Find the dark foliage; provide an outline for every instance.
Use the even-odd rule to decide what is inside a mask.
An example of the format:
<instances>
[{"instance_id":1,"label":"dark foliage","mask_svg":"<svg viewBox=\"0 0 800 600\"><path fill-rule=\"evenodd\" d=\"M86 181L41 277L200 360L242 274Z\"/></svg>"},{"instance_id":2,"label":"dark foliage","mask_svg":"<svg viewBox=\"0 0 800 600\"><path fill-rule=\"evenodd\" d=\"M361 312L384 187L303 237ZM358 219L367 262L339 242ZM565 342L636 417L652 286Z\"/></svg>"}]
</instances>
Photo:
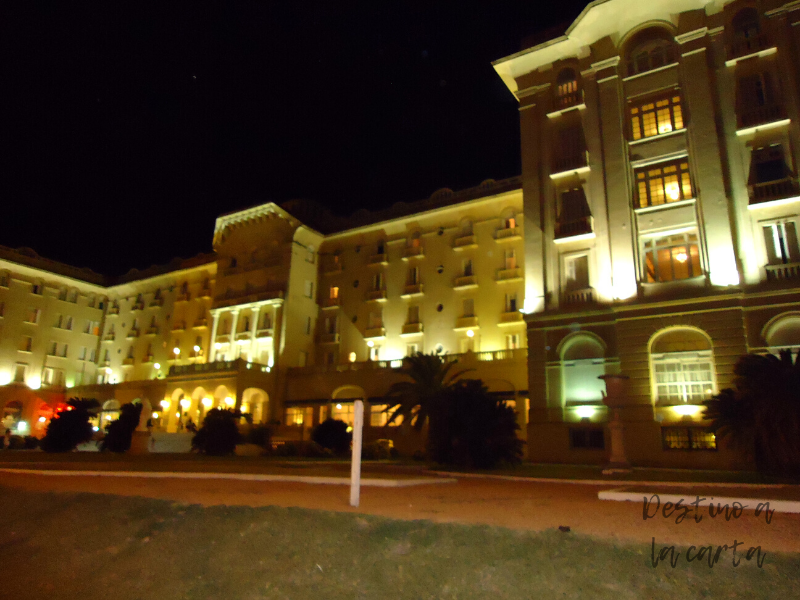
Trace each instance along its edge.
<instances>
[{"instance_id":1,"label":"dark foliage","mask_svg":"<svg viewBox=\"0 0 800 600\"><path fill-rule=\"evenodd\" d=\"M235 452L236 445L242 442L242 436L238 428L238 423L241 416L241 412L231 409L214 408L209 410L198 433L192 438L192 448L205 454L217 456L229 455Z\"/></svg>"},{"instance_id":2,"label":"dark foliage","mask_svg":"<svg viewBox=\"0 0 800 600\"><path fill-rule=\"evenodd\" d=\"M503 402L490 396L486 387L481 380L462 380L453 385L442 398L430 415L431 422L428 439L428 453L431 459L438 463L485 469L492 468L501 463L515 464L521 462L523 442L518 439L516 432L519 428L514 410Z\"/></svg>"},{"instance_id":3,"label":"dark foliage","mask_svg":"<svg viewBox=\"0 0 800 600\"><path fill-rule=\"evenodd\" d=\"M15 435L11 435L9 438L9 443L8 450L20 450L25 449L25 440L23 436Z\"/></svg>"},{"instance_id":4,"label":"dark foliage","mask_svg":"<svg viewBox=\"0 0 800 600\"><path fill-rule=\"evenodd\" d=\"M424 426L430 414L456 380L471 369L462 370L451 374L450 371L456 363L435 354L418 353L404 358L400 372L411 380L393 383L386 396L389 405L387 409L391 414L390 423L402 416L403 422L411 424L418 430Z\"/></svg>"},{"instance_id":5,"label":"dark foliage","mask_svg":"<svg viewBox=\"0 0 800 600\"><path fill-rule=\"evenodd\" d=\"M39 439L33 436L25 436L24 443L25 449L32 450L38 448L40 443Z\"/></svg>"},{"instance_id":6,"label":"dark foliage","mask_svg":"<svg viewBox=\"0 0 800 600\"><path fill-rule=\"evenodd\" d=\"M138 403L129 403L121 406L119 419L112 422L106 427L106 434L101 443L101 450L108 450L113 452L122 453L126 452L130 449L132 440L133 433L139 423L142 409L142 405Z\"/></svg>"},{"instance_id":7,"label":"dark foliage","mask_svg":"<svg viewBox=\"0 0 800 600\"><path fill-rule=\"evenodd\" d=\"M319 458L331 457L333 454L332 450L325 448L313 441L289 441L277 446L274 452L274 456L285 457L296 457Z\"/></svg>"},{"instance_id":8,"label":"dark foliage","mask_svg":"<svg viewBox=\"0 0 800 600\"><path fill-rule=\"evenodd\" d=\"M399 456L397 449L395 449L391 440L381 439L362 445L362 459L367 460L382 460L396 458Z\"/></svg>"},{"instance_id":9,"label":"dark foliage","mask_svg":"<svg viewBox=\"0 0 800 600\"><path fill-rule=\"evenodd\" d=\"M83 399L73 398L66 403L72 408L59 413L50 421L45 435L41 442L41 448L47 452L70 452L80 444L90 441L93 436L93 430L89 420L91 416L90 412L100 407L99 403L93 399Z\"/></svg>"},{"instance_id":10,"label":"dark foliage","mask_svg":"<svg viewBox=\"0 0 800 600\"><path fill-rule=\"evenodd\" d=\"M705 418L710 419L718 440L724 440L753 458L759 471L763 473L789 475L800 478L800 354L794 357L790 351L781 351L779 356L750 354L742 356L734 367L735 389L725 389L706 403Z\"/></svg>"},{"instance_id":11,"label":"dark foliage","mask_svg":"<svg viewBox=\"0 0 800 600\"><path fill-rule=\"evenodd\" d=\"M257 425L252 427L246 436L246 443L257 445L270 451L272 447L271 436L271 430L269 426L265 425Z\"/></svg>"},{"instance_id":12,"label":"dark foliage","mask_svg":"<svg viewBox=\"0 0 800 600\"><path fill-rule=\"evenodd\" d=\"M328 419L320 424L312 431L312 440L324 448L329 449L339 456L349 452L352 435L347 431L348 426L344 421Z\"/></svg>"}]
</instances>

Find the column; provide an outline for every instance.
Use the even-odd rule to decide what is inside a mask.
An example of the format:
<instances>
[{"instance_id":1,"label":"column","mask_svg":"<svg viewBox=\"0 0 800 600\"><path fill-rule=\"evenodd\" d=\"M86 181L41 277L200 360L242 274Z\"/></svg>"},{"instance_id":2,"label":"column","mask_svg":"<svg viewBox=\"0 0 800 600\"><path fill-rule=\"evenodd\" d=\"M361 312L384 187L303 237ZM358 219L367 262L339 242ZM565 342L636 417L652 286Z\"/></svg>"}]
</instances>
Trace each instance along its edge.
<instances>
[{"instance_id":1,"label":"column","mask_svg":"<svg viewBox=\"0 0 800 600\"><path fill-rule=\"evenodd\" d=\"M216 337L218 326L219 316L219 312L212 312L212 320L213 318L211 333L209 353L209 362L215 362L216 348L215 346L216 342Z\"/></svg>"},{"instance_id":2,"label":"column","mask_svg":"<svg viewBox=\"0 0 800 600\"><path fill-rule=\"evenodd\" d=\"M238 346L236 343L236 337L237 331L239 310L231 310L232 318L232 323L230 335L230 346L231 350L226 358L229 360L235 360L238 356ZM237 396L237 403L239 400Z\"/></svg>"},{"instance_id":3,"label":"column","mask_svg":"<svg viewBox=\"0 0 800 600\"><path fill-rule=\"evenodd\" d=\"M251 309L251 328L249 358L251 361L256 362L254 358L256 356L257 344L256 337L258 326L261 306L256 306Z\"/></svg>"}]
</instances>

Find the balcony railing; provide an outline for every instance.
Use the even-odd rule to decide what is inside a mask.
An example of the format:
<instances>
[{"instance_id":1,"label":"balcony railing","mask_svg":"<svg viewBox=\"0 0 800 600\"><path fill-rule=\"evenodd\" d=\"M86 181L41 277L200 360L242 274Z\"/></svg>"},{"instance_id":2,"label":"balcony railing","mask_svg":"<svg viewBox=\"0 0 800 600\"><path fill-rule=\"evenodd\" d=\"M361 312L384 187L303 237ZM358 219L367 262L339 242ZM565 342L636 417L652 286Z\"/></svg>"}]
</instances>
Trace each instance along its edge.
<instances>
[{"instance_id":1,"label":"balcony railing","mask_svg":"<svg viewBox=\"0 0 800 600\"><path fill-rule=\"evenodd\" d=\"M151 354L147 354L149 355L145 355L142 362L146 364L147 363L152 363L154 358L155 357Z\"/></svg>"},{"instance_id":2,"label":"balcony railing","mask_svg":"<svg viewBox=\"0 0 800 600\"><path fill-rule=\"evenodd\" d=\"M786 178L780 180L762 183L757 183L751 186L751 192L750 205L793 197L800 195L800 188L797 181L791 178Z\"/></svg>"},{"instance_id":3,"label":"balcony railing","mask_svg":"<svg viewBox=\"0 0 800 600\"><path fill-rule=\"evenodd\" d=\"M423 332L423 323L408 323L403 325L402 330L402 334L407 335L414 334L418 334Z\"/></svg>"},{"instance_id":4,"label":"balcony railing","mask_svg":"<svg viewBox=\"0 0 800 600\"><path fill-rule=\"evenodd\" d=\"M386 334L385 328L381 326L382 327L378 327L370 328L366 329L364 335L364 339L378 338L385 337L385 332Z\"/></svg>"},{"instance_id":5,"label":"balcony railing","mask_svg":"<svg viewBox=\"0 0 800 600\"><path fill-rule=\"evenodd\" d=\"M137 311L144 310L144 302L137 302L132 305L131 310L133 311Z\"/></svg>"},{"instance_id":6,"label":"balcony railing","mask_svg":"<svg viewBox=\"0 0 800 600\"><path fill-rule=\"evenodd\" d=\"M253 289L247 288L244 290L236 290L228 289L226 293L215 298L215 305L218 309L237 305L276 299L282 299L284 295L283 290L276 290L265 286Z\"/></svg>"},{"instance_id":7,"label":"balcony railing","mask_svg":"<svg viewBox=\"0 0 800 600\"><path fill-rule=\"evenodd\" d=\"M188 292L184 293L182 293L178 294L175 301L178 302L182 302L187 301L191 298L190 297Z\"/></svg>"},{"instance_id":8,"label":"balcony railing","mask_svg":"<svg viewBox=\"0 0 800 600\"><path fill-rule=\"evenodd\" d=\"M319 342L322 344L336 344L340 342L340 333L324 333L319 335Z\"/></svg>"},{"instance_id":9,"label":"balcony railing","mask_svg":"<svg viewBox=\"0 0 800 600\"><path fill-rule=\"evenodd\" d=\"M185 321L176 321L173 325L172 330L175 331L182 331L186 329L186 325Z\"/></svg>"},{"instance_id":10,"label":"balcony railing","mask_svg":"<svg viewBox=\"0 0 800 600\"><path fill-rule=\"evenodd\" d=\"M130 357L128 357L123 360L122 364L127 366L129 365L133 365L134 363L134 358Z\"/></svg>"},{"instance_id":11,"label":"balcony railing","mask_svg":"<svg viewBox=\"0 0 800 600\"><path fill-rule=\"evenodd\" d=\"M583 104L584 100L583 89L579 89L573 92L561 94L557 94L554 102L556 110L562 110Z\"/></svg>"},{"instance_id":12,"label":"balcony railing","mask_svg":"<svg viewBox=\"0 0 800 600\"><path fill-rule=\"evenodd\" d=\"M763 32L751 38L736 40L728 46L727 53L727 59L730 60L757 53L770 48L771 44L768 36Z\"/></svg>"},{"instance_id":13,"label":"balcony railing","mask_svg":"<svg viewBox=\"0 0 800 600\"><path fill-rule=\"evenodd\" d=\"M388 264L388 258L386 252L381 254L377 254L373 255L368 258L368 264L373 265Z\"/></svg>"},{"instance_id":14,"label":"balcony railing","mask_svg":"<svg viewBox=\"0 0 800 600\"><path fill-rule=\"evenodd\" d=\"M577 220L569 221L557 221L555 227L555 239L564 239L580 235L589 234L593 232L593 216L586 216Z\"/></svg>"},{"instance_id":15,"label":"balcony railing","mask_svg":"<svg viewBox=\"0 0 800 600\"><path fill-rule=\"evenodd\" d=\"M151 327L146 330L146 335L157 335L159 332L159 327L155 326Z\"/></svg>"},{"instance_id":16,"label":"balcony railing","mask_svg":"<svg viewBox=\"0 0 800 600\"><path fill-rule=\"evenodd\" d=\"M256 339L269 338L273 337L273 329L271 328L261 328L263 329L258 329L256 333Z\"/></svg>"},{"instance_id":17,"label":"balcony railing","mask_svg":"<svg viewBox=\"0 0 800 600\"><path fill-rule=\"evenodd\" d=\"M139 336L139 330L137 329L132 329L134 328L130 329L127 335L127 338L130 339L135 338Z\"/></svg>"},{"instance_id":18,"label":"balcony railing","mask_svg":"<svg viewBox=\"0 0 800 600\"><path fill-rule=\"evenodd\" d=\"M572 305L589 304L594 302L593 288L589 287L573 290L565 291L563 295L563 305Z\"/></svg>"},{"instance_id":19,"label":"balcony railing","mask_svg":"<svg viewBox=\"0 0 800 600\"><path fill-rule=\"evenodd\" d=\"M496 230L495 235L495 239L498 241L510 240L518 238L520 235L520 231L518 227L507 227Z\"/></svg>"},{"instance_id":20,"label":"balcony railing","mask_svg":"<svg viewBox=\"0 0 800 600\"><path fill-rule=\"evenodd\" d=\"M341 273L343 269L342 262L338 261L329 260L324 262L322 270L324 274L332 274Z\"/></svg>"},{"instance_id":21,"label":"balcony railing","mask_svg":"<svg viewBox=\"0 0 800 600\"><path fill-rule=\"evenodd\" d=\"M455 329L459 329L478 328L478 316L464 316L457 319L456 322Z\"/></svg>"},{"instance_id":22,"label":"balcony railing","mask_svg":"<svg viewBox=\"0 0 800 600\"><path fill-rule=\"evenodd\" d=\"M767 281L780 281L792 279L792 280L800 278L800 263L785 263L787 264L767 265L766 268Z\"/></svg>"},{"instance_id":23,"label":"balcony railing","mask_svg":"<svg viewBox=\"0 0 800 600\"><path fill-rule=\"evenodd\" d=\"M457 277L454 281L453 289L463 289L477 286L477 277L473 275L464 275L466 276Z\"/></svg>"},{"instance_id":24,"label":"balcony railing","mask_svg":"<svg viewBox=\"0 0 800 600\"><path fill-rule=\"evenodd\" d=\"M170 366L169 371L169 376L186 375L200 373L227 372L248 370L265 373L269 373L272 369L268 366L253 362L248 362L240 359L229 361L218 361L206 363L198 363L183 365L178 365Z\"/></svg>"},{"instance_id":25,"label":"balcony railing","mask_svg":"<svg viewBox=\"0 0 800 600\"><path fill-rule=\"evenodd\" d=\"M193 328L207 328L208 326L208 320L204 318L200 318L194 321Z\"/></svg>"},{"instance_id":26,"label":"balcony railing","mask_svg":"<svg viewBox=\"0 0 800 600\"><path fill-rule=\"evenodd\" d=\"M108 333L110 334L106 334L103 338L103 341L114 341L115 339L115 334L113 333Z\"/></svg>"},{"instance_id":27,"label":"balcony railing","mask_svg":"<svg viewBox=\"0 0 800 600\"><path fill-rule=\"evenodd\" d=\"M407 260L413 258L420 258L424 257L424 250L422 246L418 246L414 247L413 246L404 248L402 254L402 259Z\"/></svg>"},{"instance_id":28,"label":"balcony railing","mask_svg":"<svg viewBox=\"0 0 800 600\"><path fill-rule=\"evenodd\" d=\"M551 171L553 174L581 169L587 167L589 164L588 151L584 151L566 156L554 156L552 160Z\"/></svg>"},{"instance_id":29,"label":"balcony railing","mask_svg":"<svg viewBox=\"0 0 800 600\"><path fill-rule=\"evenodd\" d=\"M477 246L477 240L475 235L462 235L462 236L455 238L453 242L453 249L458 251L467 248Z\"/></svg>"},{"instance_id":30,"label":"balcony railing","mask_svg":"<svg viewBox=\"0 0 800 600\"><path fill-rule=\"evenodd\" d=\"M496 280L499 281L508 281L517 280L522 278L522 270L518 267L507 269L501 269L497 271Z\"/></svg>"},{"instance_id":31,"label":"balcony railing","mask_svg":"<svg viewBox=\"0 0 800 600\"><path fill-rule=\"evenodd\" d=\"M786 118L786 111L783 105L778 103L757 107L741 107L738 113L738 129L744 129L774 122L782 120Z\"/></svg>"},{"instance_id":32,"label":"balcony railing","mask_svg":"<svg viewBox=\"0 0 800 600\"><path fill-rule=\"evenodd\" d=\"M237 341L245 341L250 340L251 335L250 331L241 331L236 334L235 339Z\"/></svg>"},{"instance_id":33,"label":"balcony railing","mask_svg":"<svg viewBox=\"0 0 800 600\"><path fill-rule=\"evenodd\" d=\"M332 308L340 306L340 299L341 298L338 297L334 298L325 298L322 303L323 304L323 308Z\"/></svg>"},{"instance_id":34,"label":"balcony railing","mask_svg":"<svg viewBox=\"0 0 800 600\"><path fill-rule=\"evenodd\" d=\"M120 311L120 309L121 308L112 306L113 307L109 307L108 311L108 315L118 315Z\"/></svg>"},{"instance_id":35,"label":"balcony railing","mask_svg":"<svg viewBox=\"0 0 800 600\"><path fill-rule=\"evenodd\" d=\"M149 304L150 307L159 307L163 306L163 298L154 298Z\"/></svg>"},{"instance_id":36,"label":"balcony railing","mask_svg":"<svg viewBox=\"0 0 800 600\"><path fill-rule=\"evenodd\" d=\"M511 324L520 322L524 321L523 314L518 311L511 311L509 312L505 312L500 315L500 324Z\"/></svg>"},{"instance_id":37,"label":"balcony railing","mask_svg":"<svg viewBox=\"0 0 800 600\"><path fill-rule=\"evenodd\" d=\"M383 301L387 299L387 295L386 290L373 290L366 293L366 297L367 301Z\"/></svg>"},{"instance_id":38,"label":"balcony railing","mask_svg":"<svg viewBox=\"0 0 800 600\"><path fill-rule=\"evenodd\" d=\"M220 343L225 344L229 343L231 338L229 333L223 333L217 335L216 342Z\"/></svg>"},{"instance_id":39,"label":"balcony railing","mask_svg":"<svg viewBox=\"0 0 800 600\"><path fill-rule=\"evenodd\" d=\"M406 297L411 296L423 294L423 284L413 284L405 285L402 297Z\"/></svg>"}]
</instances>

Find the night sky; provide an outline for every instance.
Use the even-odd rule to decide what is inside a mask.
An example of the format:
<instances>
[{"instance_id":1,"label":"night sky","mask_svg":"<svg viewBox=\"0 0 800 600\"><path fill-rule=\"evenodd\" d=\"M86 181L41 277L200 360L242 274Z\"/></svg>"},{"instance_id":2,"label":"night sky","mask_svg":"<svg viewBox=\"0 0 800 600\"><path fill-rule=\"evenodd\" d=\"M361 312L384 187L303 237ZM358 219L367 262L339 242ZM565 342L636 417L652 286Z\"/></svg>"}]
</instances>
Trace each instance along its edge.
<instances>
[{"instance_id":1,"label":"night sky","mask_svg":"<svg viewBox=\"0 0 800 600\"><path fill-rule=\"evenodd\" d=\"M519 51L522 39L574 19L587 2L506 1L468 2L369 1L222 1L82 2L18 2L0 9L0 72L4 109L0 179L3 211L0 245L31 247L42 255L110 275L211 250L214 219L223 213L263 202L303 198L315 200L341 214L425 198L441 186L458 189L520 174L518 104L491 67L491 61Z\"/></svg>"}]
</instances>

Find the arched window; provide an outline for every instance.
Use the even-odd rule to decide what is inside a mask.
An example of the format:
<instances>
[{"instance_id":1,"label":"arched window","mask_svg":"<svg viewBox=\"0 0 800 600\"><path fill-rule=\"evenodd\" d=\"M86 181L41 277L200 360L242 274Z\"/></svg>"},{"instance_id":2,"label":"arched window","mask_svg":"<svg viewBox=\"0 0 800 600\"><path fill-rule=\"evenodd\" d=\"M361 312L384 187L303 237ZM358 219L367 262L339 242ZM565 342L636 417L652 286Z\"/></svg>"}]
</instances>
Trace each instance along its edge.
<instances>
[{"instance_id":1,"label":"arched window","mask_svg":"<svg viewBox=\"0 0 800 600\"><path fill-rule=\"evenodd\" d=\"M762 334L769 348L774 349L793 348L800 347L800 312L793 312L781 315L771 320L765 327Z\"/></svg>"},{"instance_id":2,"label":"arched window","mask_svg":"<svg viewBox=\"0 0 800 600\"><path fill-rule=\"evenodd\" d=\"M649 29L635 36L629 45L630 50L627 59L627 75L631 76L653 70L675 62L676 56L673 39L666 30L656 29Z\"/></svg>"},{"instance_id":3,"label":"arched window","mask_svg":"<svg viewBox=\"0 0 800 600\"><path fill-rule=\"evenodd\" d=\"M583 333L579 333L564 340L560 349L563 397L565 403L580 403L601 402L605 384L599 377L606 374L605 365L605 349L601 341L593 335Z\"/></svg>"},{"instance_id":4,"label":"arched window","mask_svg":"<svg viewBox=\"0 0 800 600\"><path fill-rule=\"evenodd\" d=\"M706 334L698 330L686 327L664 329L653 337L650 346L650 361L654 401L661 405L672 405L686 403L698 404L709 398L715 391L715 369L711 341Z\"/></svg>"},{"instance_id":5,"label":"arched window","mask_svg":"<svg viewBox=\"0 0 800 600\"><path fill-rule=\"evenodd\" d=\"M565 68L559 73L556 84L556 108L561 109L568 108L579 103L580 95L577 76L575 72L572 68Z\"/></svg>"},{"instance_id":6,"label":"arched window","mask_svg":"<svg viewBox=\"0 0 800 600\"><path fill-rule=\"evenodd\" d=\"M751 40L758 37L760 33L760 21L758 11L754 8L748 7L739 11L734 17L731 23L735 42L740 42L746 40Z\"/></svg>"}]
</instances>

